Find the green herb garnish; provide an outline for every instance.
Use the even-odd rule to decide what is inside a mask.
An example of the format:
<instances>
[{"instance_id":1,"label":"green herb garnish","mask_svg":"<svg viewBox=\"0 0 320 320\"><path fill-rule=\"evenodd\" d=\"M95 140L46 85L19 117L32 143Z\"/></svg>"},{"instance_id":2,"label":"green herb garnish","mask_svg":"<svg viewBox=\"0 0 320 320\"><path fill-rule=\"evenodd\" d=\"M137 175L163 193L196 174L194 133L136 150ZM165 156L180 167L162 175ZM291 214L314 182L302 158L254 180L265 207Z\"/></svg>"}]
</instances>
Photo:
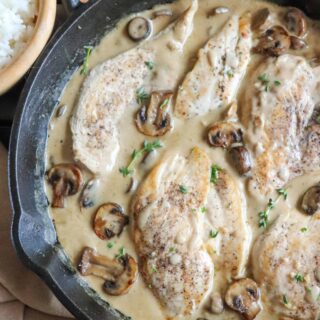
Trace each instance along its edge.
<instances>
[{"instance_id":1,"label":"green herb garnish","mask_svg":"<svg viewBox=\"0 0 320 320\"><path fill-rule=\"evenodd\" d=\"M161 110L168 105L169 101L169 99L167 98L161 103L160 108Z\"/></svg>"},{"instance_id":2,"label":"green herb garnish","mask_svg":"<svg viewBox=\"0 0 320 320\"><path fill-rule=\"evenodd\" d=\"M175 252L175 248L174 247L170 247L169 250L170 254L171 253Z\"/></svg>"},{"instance_id":3,"label":"green herb garnish","mask_svg":"<svg viewBox=\"0 0 320 320\"><path fill-rule=\"evenodd\" d=\"M211 173L210 182L214 184L216 184L219 177L219 173L222 169L218 166L216 165L212 165L211 168Z\"/></svg>"},{"instance_id":4,"label":"green herb garnish","mask_svg":"<svg viewBox=\"0 0 320 320\"><path fill-rule=\"evenodd\" d=\"M112 248L114 247L115 243L112 241L107 243L107 248L111 249Z\"/></svg>"},{"instance_id":5,"label":"green herb garnish","mask_svg":"<svg viewBox=\"0 0 320 320\"><path fill-rule=\"evenodd\" d=\"M115 255L115 258L118 259L122 258L126 253L126 251L124 247L121 247L118 252L119 253Z\"/></svg>"},{"instance_id":6,"label":"green herb garnish","mask_svg":"<svg viewBox=\"0 0 320 320\"><path fill-rule=\"evenodd\" d=\"M287 304L289 303L286 295L283 295L283 302L285 305L289 305Z\"/></svg>"},{"instance_id":7,"label":"green herb garnish","mask_svg":"<svg viewBox=\"0 0 320 320\"><path fill-rule=\"evenodd\" d=\"M306 233L308 229L305 227L301 228L300 231L304 233L305 231Z\"/></svg>"},{"instance_id":8,"label":"green herb garnish","mask_svg":"<svg viewBox=\"0 0 320 320\"><path fill-rule=\"evenodd\" d=\"M152 141L153 142L144 141L143 146L143 148L139 150L134 150L131 156L131 161L127 167L121 167L119 170L123 177L126 177L134 172L134 168L136 161L140 159L144 153L149 153L157 149L163 147L159 139Z\"/></svg>"},{"instance_id":9,"label":"green herb garnish","mask_svg":"<svg viewBox=\"0 0 320 320\"><path fill-rule=\"evenodd\" d=\"M282 188L281 189L277 189L278 196L275 200L271 199L269 199L269 201L265 210L258 213L260 218L259 221L259 227L262 228L266 228L268 224L269 216L270 211L275 207L277 203L280 199L282 197L286 200L288 196L288 193L286 189Z\"/></svg>"},{"instance_id":10,"label":"green herb garnish","mask_svg":"<svg viewBox=\"0 0 320 320\"><path fill-rule=\"evenodd\" d=\"M156 267L154 266L153 265L151 269L152 273L157 273L158 271Z\"/></svg>"},{"instance_id":11,"label":"green herb garnish","mask_svg":"<svg viewBox=\"0 0 320 320\"><path fill-rule=\"evenodd\" d=\"M148 68L149 70L153 70L154 66L154 63L151 61L146 61L145 64Z\"/></svg>"},{"instance_id":12,"label":"green herb garnish","mask_svg":"<svg viewBox=\"0 0 320 320\"><path fill-rule=\"evenodd\" d=\"M200 212L203 213L204 213L208 210L204 207L202 207L201 209L200 207Z\"/></svg>"},{"instance_id":13,"label":"green herb garnish","mask_svg":"<svg viewBox=\"0 0 320 320\"><path fill-rule=\"evenodd\" d=\"M234 77L234 75L232 71L230 70L229 69L226 73L227 75L230 79Z\"/></svg>"},{"instance_id":14,"label":"green herb garnish","mask_svg":"<svg viewBox=\"0 0 320 320\"><path fill-rule=\"evenodd\" d=\"M142 104L151 97L150 96L150 95L146 93L144 88L142 87L136 91L136 99L137 103L141 105Z\"/></svg>"},{"instance_id":15,"label":"green herb garnish","mask_svg":"<svg viewBox=\"0 0 320 320\"><path fill-rule=\"evenodd\" d=\"M187 187L183 186L184 185L179 185L179 191L184 194L188 193L188 191Z\"/></svg>"},{"instance_id":16,"label":"green herb garnish","mask_svg":"<svg viewBox=\"0 0 320 320\"><path fill-rule=\"evenodd\" d=\"M316 121L319 125L320 123L320 115L316 118Z\"/></svg>"},{"instance_id":17,"label":"green herb garnish","mask_svg":"<svg viewBox=\"0 0 320 320\"><path fill-rule=\"evenodd\" d=\"M260 80L261 82L264 87L266 92L268 92L270 88L270 80L268 79L268 75L266 74L262 74L264 75L260 75L258 78L259 82Z\"/></svg>"},{"instance_id":18,"label":"green herb garnish","mask_svg":"<svg viewBox=\"0 0 320 320\"><path fill-rule=\"evenodd\" d=\"M80 72L81 75L87 75L88 73L88 65L89 57L92 51L93 47L91 46L84 46L85 52L85 56L83 64L81 69Z\"/></svg>"},{"instance_id":19,"label":"green herb garnish","mask_svg":"<svg viewBox=\"0 0 320 320\"><path fill-rule=\"evenodd\" d=\"M219 232L219 231L210 230L209 235L210 238L216 238Z\"/></svg>"},{"instance_id":20,"label":"green herb garnish","mask_svg":"<svg viewBox=\"0 0 320 320\"><path fill-rule=\"evenodd\" d=\"M294 278L296 281L297 282L303 282L304 281L304 277L299 273L297 273L294 277Z\"/></svg>"},{"instance_id":21,"label":"green herb garnish","mask_svg":"<svg viewBox=\"0 0 320 320\"><path fill-rule=\"evenodd\" d=\"M280 86L281 84L282 83L278 80L275 80L274 83L275 86Z\"/></svg>"}]
</instances>

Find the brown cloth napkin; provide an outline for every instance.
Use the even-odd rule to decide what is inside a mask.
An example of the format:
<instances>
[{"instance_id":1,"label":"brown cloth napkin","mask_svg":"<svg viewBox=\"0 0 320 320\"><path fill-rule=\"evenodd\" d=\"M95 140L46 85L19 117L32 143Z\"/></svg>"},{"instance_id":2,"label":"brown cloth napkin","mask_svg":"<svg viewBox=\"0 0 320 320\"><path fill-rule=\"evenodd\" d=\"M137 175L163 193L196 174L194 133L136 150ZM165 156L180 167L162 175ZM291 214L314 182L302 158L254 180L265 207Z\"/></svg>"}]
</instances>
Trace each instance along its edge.
<instances>
[{"instance_id":1,"label":"brown cloth napkin","mask_svg":"<svg viewBox=\"0 0 320 320\"><path fill-rule=\"evenodd\" d=\"M12 244L10 236L11 218L11 209L9 201L7 178L7 152L0 142L0 222L0 320L66 320L73 317L61 304L46 285L31 271L24 267L18 258Z\"/></svg>"}]
</instances>

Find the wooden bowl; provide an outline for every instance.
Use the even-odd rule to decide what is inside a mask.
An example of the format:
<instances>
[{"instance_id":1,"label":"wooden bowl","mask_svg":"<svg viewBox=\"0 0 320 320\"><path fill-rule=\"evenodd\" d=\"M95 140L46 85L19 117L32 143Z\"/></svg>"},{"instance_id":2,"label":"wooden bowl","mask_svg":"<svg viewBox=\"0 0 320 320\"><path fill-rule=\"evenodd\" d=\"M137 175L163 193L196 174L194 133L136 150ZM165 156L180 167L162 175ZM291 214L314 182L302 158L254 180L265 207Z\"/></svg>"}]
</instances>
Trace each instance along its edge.
<instances>
[{"instance_id":1,"label":"wooden bowl","mask_svg":"<svg viewBox=\"0 0 320 320\"><path fill-rule=\"evenodd\" d=\"M38 0L39 10L35 28L32 36L24 50L2 70L0 72L0 95L4 93L14 86L24 75L30 68L40 54L47 42L53 29L56 15L56 0Z\"/></svg>"}]
</instances>

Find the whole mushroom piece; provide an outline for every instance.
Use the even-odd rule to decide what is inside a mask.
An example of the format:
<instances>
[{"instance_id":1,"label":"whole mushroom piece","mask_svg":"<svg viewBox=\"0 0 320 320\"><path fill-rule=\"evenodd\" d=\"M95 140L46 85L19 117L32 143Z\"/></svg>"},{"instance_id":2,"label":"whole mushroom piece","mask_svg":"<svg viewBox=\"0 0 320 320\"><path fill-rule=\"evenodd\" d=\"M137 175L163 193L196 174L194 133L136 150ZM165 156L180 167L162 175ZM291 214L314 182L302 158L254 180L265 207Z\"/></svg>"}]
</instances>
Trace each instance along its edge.
<instances>
[{"instance_id":1,"label":"whole mushroom piece","mask_svg":"<svg viewBox=\"0 0 320 320\"><path fill-rule=\"evenodd\" d=\"M93 275L101 278L105 280L103 288L106 293L112 295L117 296L126 294L132 286L137 278L138 272L138 266L135 260L130 255L126 254L117 259L110 259L106 256L100 255L93 249L89 247L86 247L83 252L78 268L80 272L83 276Z\"/></svg>"},{"instance_id":2,"label":"whole mushroom piece","mask_svg":"<svg viewBox=\"0 0 320 320\"><path fill-rule=\"evenodd\" d=\"M240 175L243 175L247 173L251 170L252 166L252 162L251 155L247 148L243 146L238 146L240 147L235 147L230 150L230 155L233 163L236 169Z\"/></svg>"},{"instance_id":3,"label":"whole mushroom piece","mask_svg":"<svg viewBox=\"0 0 320 320\"><path fill-rule=\"evenodd\" d=\"M110 202L100 206L96 213L94 220L94 230L98 237L103 240L112 238L117 235L118 237L122 233L123 229L129 222L128 216L124 214L123 208L119 205L115 203Z\"/></svg>"},{"instance_id":4,"label":"whole mushroom piece","mask_svg":"<svg viewBox=\"0 0 320 320\"><path fill-rule=\"evenodd\" d=\"M274 26L266 31L259 39L258 45L253 49L255 53L265 54L270 56L274 56L276 57L286 53L290 48L291 44L291 40L289 35L287 31L281 26Z\"/></svg>"},{"instance_id":5,"label":"whole mushroom piece","mask_svg":"<svg viewBox=\"0 0 320 320\"><path fill-rule=\"evenodd\" d=\"M220 122L214 124L209 128L207 138L209 144L214 147L229 148L235 143L241 143L243 134L241 129L236 127L235 125L229 122Z\"/></svg>"},{"instance_id":6,"label":"whole mushroom piece","mask_svg":"<svg viewBox=\"0 0 320 320\"><path fill-rule=\"evenodd\" d=\"M172 98L173 94L171 91L154 91L151 95L150 102L148 106L143 105L137 113L136 118L136 125L139 131L144 134L148 136L154 136L152 137L162 136L172 129L172 121L170 113L171 103Z\"/></svg>"},{"instance_id":7,"label":"whole mushroom piece","mask_svg":"<svg viewBox=\"0 0 320 320\"><path fill-rule=\"evenodd\" d=\"M64 199L69 196L74 195L79 191L83 183L83 180L81 171L76 165L72 164L60 164L52 167L47 173L48 182L52 186L53 190L53 194L52 207L55 208L64 208Z\"/></svg>"},{"instance_id":8,"label":"whole mushroom piece","mask_svg":"<svg viewBox=\"0 0 320 320\"><path fill-rule=\"evenodd\" d=\"M260 291L256 282L249 278L245 278L237 281L232 284L228 289L225 296L225 301L228 306L232 309L238 312L247 320L253 320L261 310L260 301Z\"/></svg>"},{"instance_id":9,"label":"whole mushroom piece","mask_svg":"<svg viewBox=\"0 0 320 320\"><path fill-rule=\"evenodd\" d=\"M292 8L288 10L288 11L285 15L284 19L286 24L286 26L289 32L300 38L304 37L306 35L307 31L308 28L306 19L304 13L300 10L296 8Z\"/></svg>"},{"instance_id":10,"label":"whole mushroom piece","mask_svg":"<svg viewBox=\"0 0 320 320\"><path fill-rule=\"evenodd\" d=\"M139 17L135 17L129 21L127 28L128 33L131 39L135 41L139 41L143 40L147 38L151 35L152 31L152 23L150 20L140 16Z\"/></svg>"},{"instance_id":11,"label":"whole mushroom piece","mask_svg":"<svg viewBox=\"0 0 320 320\"><path fill-rule=\"evenodd\" d=\"M318 212L320 212L320 184L318 184L308 189L304 195L302 201L302 207L303 211L309 215L312 215Z\"/></svg>"}]
</instances>

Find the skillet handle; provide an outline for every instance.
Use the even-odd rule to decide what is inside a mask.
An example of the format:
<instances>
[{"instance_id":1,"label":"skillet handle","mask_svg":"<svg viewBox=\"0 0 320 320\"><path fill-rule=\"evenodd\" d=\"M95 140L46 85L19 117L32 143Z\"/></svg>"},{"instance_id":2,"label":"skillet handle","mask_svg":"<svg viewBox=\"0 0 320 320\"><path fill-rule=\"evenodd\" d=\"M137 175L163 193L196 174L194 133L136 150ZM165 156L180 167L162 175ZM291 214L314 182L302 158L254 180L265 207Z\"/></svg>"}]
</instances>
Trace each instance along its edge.
<instances>
[{"instance_id":1,"label":"skillet handle","mask_svg":"<svg viewBox=\"0 0 320 320\"><path fill-rule=\"evenodd\" d=\"M75 8L76 9L79 6L80 2L79 0L62 0L63 5L65 9L68 13L69 14L71 14Z\"/></svg>"}]
</instances>

